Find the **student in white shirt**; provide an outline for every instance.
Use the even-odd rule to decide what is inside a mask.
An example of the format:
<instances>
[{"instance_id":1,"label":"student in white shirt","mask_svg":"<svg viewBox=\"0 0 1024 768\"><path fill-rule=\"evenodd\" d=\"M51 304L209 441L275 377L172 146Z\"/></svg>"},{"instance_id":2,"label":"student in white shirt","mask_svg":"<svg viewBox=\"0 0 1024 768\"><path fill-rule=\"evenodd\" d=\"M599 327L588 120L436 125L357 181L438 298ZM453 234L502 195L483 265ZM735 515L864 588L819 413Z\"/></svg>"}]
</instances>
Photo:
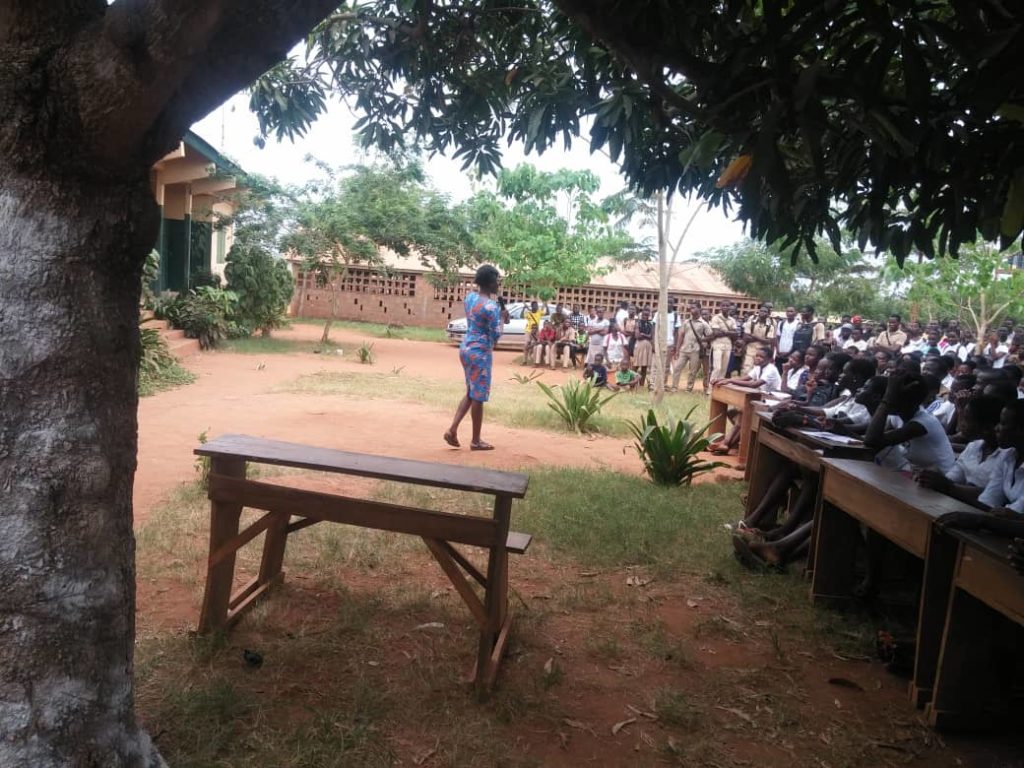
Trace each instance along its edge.
<instances>
[{"instance_id":1,"label":"student in white shirt","mask_svg":"<svg viewBox=\"0 0 1024 768\"><path fill-rule=\"evenodd\" d=\"M937 419L922 408L927 392L926 384L920 374L898 371L890 375L885 395L873 416L864 438L864 445L877 450L896 445L905 444L907 467L916 470L933 469L946 473L955 463L955 456L945 431ZM902 426L895 429L887 429L887 419L891 414L902 418Z\"/></svg>"},{"instance_id":2,"label":"student in white shirt","mask_svg":"<svg viewBox=\"0 0 1024 768\"><path fill-rule=\"evenodd\" d=\"M781 376L774 363L770 361L770 348L761 346L756 350L754 358L754 366L746 376L732 379L721 379L714 382L712 387L717 387L727 384L760 389L764 394L781 390ZM728 417L733 419L734 423L733 427L725 438L710 445L709 450L712 454L721 455L727 454L730 450L738 445L740 436L740 424L737 413L730 409L727 413Z\"/></svg>"},{"instance_id":3,"label":"student in white shirt","mask_svg":"<svg viewBox=\"0 0 1024 768\"><path fill-rule=\"evenodd\" d=\"M966 402L960 421L960 434L969 441L966 447L959 455L953 468L943 474L933 470L922 470L917 479L921 485L977 506L979 496L986 489L993 474L1002 462L1006 452L1013 453L1012 448L1000 447L995 431L1003 409L1003 401L995 397L977 396Z\"/></svg>"},{"instance_id":4,"label":"student in white shirt","mask_svg":"<svg viewBox=\"0 0 1024 768\"><path fill-rule=\"evenodd\" d=\"M1006 341L1006 331L998 331L1000 332L990 334L988 342L982 353L991 360L992 369L1000 369L1005 365L1007 356L1009 352L1009 347Z\"/></svg>"},{"instance_id":5,"label":"student in white shirt","mask_svg":"<svg viewBox=\"0 0 1024 768\"><path fill-rule=\"evenodd\" d=\"M786 308L785 313L785 319L778 323L777 330L777 354L776 365L780 365L780 360L784 362L787 357L793 350L793 337L795 332L802 324L801 320L797 315L796 307L791 306Z\"/></svg>"}]
</instances>

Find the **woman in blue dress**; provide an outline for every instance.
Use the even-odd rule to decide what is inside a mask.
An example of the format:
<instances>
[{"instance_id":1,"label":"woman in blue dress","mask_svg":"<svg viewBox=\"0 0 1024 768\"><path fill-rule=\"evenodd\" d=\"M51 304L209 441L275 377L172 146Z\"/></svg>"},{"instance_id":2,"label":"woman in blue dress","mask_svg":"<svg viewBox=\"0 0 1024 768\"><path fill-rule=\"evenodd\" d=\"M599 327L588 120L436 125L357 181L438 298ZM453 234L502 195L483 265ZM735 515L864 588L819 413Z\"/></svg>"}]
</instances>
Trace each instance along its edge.
<instances>
[{"instance_id":1,"label":"woman in blue dress","mask_svg":"<svg viewBox=\"0 0 1024 768\"><path fill-rule=\"evenodd\" d=\"M451 426L444 434L444 441L454 447L460 447L457 434L460 423L469 411L472 423L472 433L471 450L493 450L493 446L481 440L483 404L488 400L492 373L492 352L501 334L505 311L497 295L500 275L497 269L490 265L482 265L477 269L475 280L478 291L469 293L465 299L467 330L460 346L460 359L464 369L467 391L457 408Z\"/></svg>"}]
</instances>

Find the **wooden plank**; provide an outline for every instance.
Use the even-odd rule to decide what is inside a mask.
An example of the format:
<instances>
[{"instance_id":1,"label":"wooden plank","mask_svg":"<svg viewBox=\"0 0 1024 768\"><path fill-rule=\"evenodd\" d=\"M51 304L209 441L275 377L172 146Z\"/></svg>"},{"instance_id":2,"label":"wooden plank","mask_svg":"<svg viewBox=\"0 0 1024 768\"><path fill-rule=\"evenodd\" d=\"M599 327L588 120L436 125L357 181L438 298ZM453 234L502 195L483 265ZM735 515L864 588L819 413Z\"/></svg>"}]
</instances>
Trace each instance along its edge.
<instances>
[{"instance_id":1,"label":"wooden plank","mask_svg":"<svg viewBox=\"0 0 1024 768\"><path fill-rule=\"evenodd\" d=\"M259 573L260 582L270 581L281 573L286 548L290 515L282 512L269 513L271 518L264 541L264 545Z\"/></svg>"},{"instance_id":2,"label":"wooden plank","mask_svg":"<svg viewBox=\"0 0 1024 768\"><path fill-rule=\"evenodd\" d=\"M850 475L830 470L824 474L823 497L854 519L866 525L905 550L923 559L926 553L933 518L911 505L883 493L878 488ZM916 485L911 480L907 485Z\"/></svg>"},{"instance_id":3,"label":"wooden plank","mask_svg":"<svg viewBox=\"0 0 1024 768\"><path fill-rule=\"evenodd\" d=\"M218 562L212 565L208 564L206 580L198 627L198 633L203 634L224 628L227 622L235 562L235 553L233 549ZM215 553L224 545L237 536L242 507L239 503L227 501L211 501L210 541L209 552ZM211 460L211 470L235 482L244 482L245 462L239 459L218 457Z\"/></svg>"},{"instance_id":4,"label":"wooden plank","mask_svg":"<svg viewBox=\"0 0 1024 768\"><path fill-rule=\"evenodd\" d=\"M465 578L459 567L447 551L441 546L441 542L428 538L422 538L426 545L445 573L456 590L462 598L479 626L482 630L487 624L487 616L482 603Z\"/></svg>"},{"instance_id":5,"label":"wooden plank","mask_svg":"<svg viewBox=\"0 0 1024 768\"><path fill-rule=\"evenodd\" d=\"M241 480L211 474L209 488L210 497L220 502L293 515L421 536L477 546L489 547L504 541L508 534L501 535L495 521L491 519L424 510L385 503L315 492L248 480ZM497 497L506 499L511 507L511 498Z\"/></svg>"},{"instance_id":6,"label":"wooden plank","mask_svg":"<svg viewBox=\"0 0 1024 768\"><path fill-rule=\"evenodd\" d=\"M506 545L506 549L510 552L516 554L524 554L532 541L532 535L520 532L510 531L507 538Z\"/></svg>"},{"instance_id":7,"label":"wooden plank","mask_svg":"<svg viewBox=\"0 0 1024 768\"><path fill-rule=\"evenodd\" d=\"M197 447L193 453L203 456L220 456L268 464L290 466L429 486L523 498L527 490L529 479L525 474L365 454L242 435L223 435Z\"/></svg>"},{"instance_id":8,"label":"wooden plank","mask_svg":"<svg viewBox=\"0 0 1024 768\"><path fill-rule=\"evenodd\" d=\"M320 522L324 522L323 520L311 518L306 518L291 522L287 527L287 533L290 534Z\"/></svg>"},{"instance_id":9,"label":"wooden plank","mask_svg":"<svg viewBox=\"0 0 1024 768\"><path fill-rule=\"evenodd\" d=\"M230 611L226 620L226 626L233 626L256 601L267 594L276 585L283 580L283 574L280 573L268 582L260 583L240 600L237 606Z\"/></svg>"},{"instance_id":10,"label":"wooden plank","mask_svg":"<svg viewBox=\"0 0 1024 768\"><path fill-rule=\"evenodd\" d=\"M929 542L923 577L916 636L914 671L910 689L910 697L915 706L921 708L930 701L941 650L941 646L960 542L937 527L933 526Z\"/></svg>"},{"instance_id":11,"label":"wooden plank","mask_svg":"<svg viewBox=\"0 0 1024 768\"><path fill-rule=\"evenodd\" d=\"M990 607L1018 624L1024 625L1024 576L1017 572L1005 558L1009 539L995 536L963 535L968 532L954 532L963 543L955 578L956 587L966 591Z\"/></svg>"},{"instance_id":12,"label":"wooden plank","mask_svg":"<svg viewBox=\"0 0 1024 768\"><path fill-rule=\"evenodd\" d=\"M488 681L493 675L490 662L500 631L504 624L508 615L508 553L504 546L490 548L487 575L487 586L484 602L486 621L480 632L476 669L475 686L478 694L485 694L488 688ZM500 541L504 544L507 540L511 510L511 498L498 497L495 501L494 512L494 519L499 531Z\"/></svg>"},{"instance_id":13,"label":"wooden plank","mask_svg":"<svg viewBox=\"0 0 1024 768\"><path fill-rule=\"evenodd\" d=\"M268 513L253 523L243 531L222 544L208 556L208 567L216 565L223 561L227 556L235 554L238 550L267 528L274 519L273 514Z\"/></svg>"},{"instance_id":14,"label":"wooden plank","mask_svg":"<svg viewBox=\"0 0 1024 768\"><path fill-rule=\"evenodd\" d=\"M812 449L793 440L766 425L758 433L758 440L761 446L766 446L779 455L797 464L815 472L820 470L821 455L817 453Z\"/></svg>"},{"instance_id":15,"label":"wooden plank","mask_svg":"<svg viewBox=\"0 0 1024 768\"><path fill-rule=\"evenodd\" d=\"M466 572L470 576L482 586L486 589L487 585L486 578L463 554L448 542L444 541L439 541L440 545Z\"/></svg>"}]
</instances>

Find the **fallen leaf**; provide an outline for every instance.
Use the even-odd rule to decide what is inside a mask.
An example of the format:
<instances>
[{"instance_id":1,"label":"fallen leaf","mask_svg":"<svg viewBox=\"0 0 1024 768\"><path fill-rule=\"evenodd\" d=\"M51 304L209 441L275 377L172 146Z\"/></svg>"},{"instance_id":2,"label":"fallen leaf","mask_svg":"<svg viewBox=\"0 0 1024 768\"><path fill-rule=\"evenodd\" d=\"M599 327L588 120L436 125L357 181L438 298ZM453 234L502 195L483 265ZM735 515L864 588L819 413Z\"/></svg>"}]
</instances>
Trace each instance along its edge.
<instances>
[{"instance_id":1,"label":"fallen leaf","mask_svg":"<svg viewBox=\"0 0 1024 768\"><path fill-rule=\"evenodd\" d=\"M842 705L841 703L838 699L834 699L834 706L838 709L842 709Z\"/></svg>"},{"instance_id":2,"label":"fallen leaf","mask_svg":"<svg viewBox=\"0 0 1024 768\"><path fill-rule=\"evenodd\" d=\"M443 629L445 625L440 622L428 622L416 626L414 629L417 630Z\"/></svg>"},{"instance_id":3,"label":"fallen leaf","mask_svg":"<svg viewBox=\"0 0 1024 768\"><path fill-rule=\"evenodd\" d=\"M431 599L436 599L445 595L447 590L441 589L431 591L430 595Z\"/></svg>"},{"instance_id":4,"label":"fallen leaf","mask_svg":"<svg viewBox=\"0 0 1024 768\"><path fill-rule=\"evenodd\" d=\"M425 752L418 756L412 758L413 763L418 766L422 765L431 757L437 752L436 747Z\"/></svg>"},{"instance_id":5,"label":"fallen leaf","mask_svg":"<svg viewBox=\"0 0 1024 768\"><path fill-rule=\"evenodd\" d=\"M864 690L862 686L854 681L840 677L835 677L827 679L829 684L854 690L860 691Z\"/></svg>"},{"instance_id":6,"label":"fallen leaf","mask_svg":"<svg viewBox=\"0 0 1024 768\"><path fill-rule=\"evenodd\" d=\"M622 729L629 725L637 722L637 718L631 718L617 723L612 727L611 731L613 735L617 735Z\"/></svg>"},{"instance_id":7,"label":"fallen leaf","mask_svg":"<svg viewBox=\"0 0 1024 768\"><path fill-rule=\"evenodd\" d=\"M550 675L554 673L555 667L554 658L549 658L545 663L543 669L545 674Z\"/></svg>"},{"instance_id":8,"label":"fallen leaf","mask_svg":"<svg viewBox=\"0 0 1024 768\"><path fill-rule=\"evenodd\" d=\"M589 571L587 572L582 572L578 575L581 577L587 577L585 578L594 577L600 575L600 571Z\"/></svg>"},{"instance_id":9,"label":"fallen leaf","mask_svg":"<svg viewBox=\"0 0 1024 768\"><path fill-rule=\"evenodd\" d=\"M651 583L654 580L650 578L645 578L637 576L628 576L625 583L629 586L643 587Z\"/></svg>"},{"instance_id":10,"label":"fallen leaf","mask_svg":"<svg viewBox=\"0 0 1024 768\"><path fill-rule=\"evenodd\" d=\"M748 714L736 708L717 706L716 708L720 710L734 715L745 721L749 724L753 725L755 724L753 718Z\"/></svg>"},{"instance_id":11,"label":"fallen leaf","mask_svg":"<svg viewBox=\"0 0 1024 768\"><path fill-rule=\"evenodd\" d=\"M691 600L687 600L687 606L692 609L695 609L699 607L699 603L697 601L690 599Z\"/></svg>"},{"instance_id":12,"label":"fallen leaf","mask_svg":"<svg viewBox=\"0 0 1024 768\"><path fill-rule=\"evenodd\" d=\"M574 729L588 732L596 737L597 735L595 731L588 725L580 721L568 718L563 718L562 723Z\"/></svg>"},{"instance_id":13,"label":"fallen leaf","mask_svg":"<svg viewBox=\"0 0 1024 768\"><path fill-rule=\"evenodd\" d=\"M651 720L657 720L658 716L652 712L644 711L632 705L627 705L627 708L635 714L642 716Z\"/></svg>"},{"instance_id":14,"label":"fallen leaf","mask_svg":"<svg viewBox=\"0 0 1024 768\"><path fill-rule=\"evenodd\" d=\"M380 665L380 661L369 661L366 663L370 666L376 667Z\"/></svg>"}]
</instances>

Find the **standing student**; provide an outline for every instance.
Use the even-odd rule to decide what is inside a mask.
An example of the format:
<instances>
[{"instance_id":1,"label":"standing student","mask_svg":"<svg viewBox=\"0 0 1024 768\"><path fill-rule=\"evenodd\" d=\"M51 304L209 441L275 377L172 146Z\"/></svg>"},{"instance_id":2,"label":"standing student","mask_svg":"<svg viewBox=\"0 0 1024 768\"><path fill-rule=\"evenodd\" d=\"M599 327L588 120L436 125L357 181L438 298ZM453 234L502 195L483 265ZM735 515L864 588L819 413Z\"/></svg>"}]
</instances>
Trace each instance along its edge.
<instances>
[{"instance_id":1,"label":"standing student","mask_svg":"<svg viewBox=\"0 0 1024 768\"><path fill-rule=\"evenodd\" d=\"M492 450L493 446L481 440L483 404L488 401L492 375L492 352L501 334L505 317L507 313L495 298L498 294L500 275L497 269L485 263L476 270L475 282L478 290L468 294L465 299L465 312L467 320L467 329L460 345L460 361L464 369L466 385L466 393L457 407L451 426L443 435L445 442L454 447L460 447L457 435L461 422L467 413L471 415L472 431L471 450Z\"/></svg>"},{"instance_id":2,"label":"standing student","mask_svg":"<svg viewBox=\"0 0 1024 768\"><path fill-rule=\"evenodd\" d=\"M788 306L785 311L785 319L779 322L777 328L776 365L779 366L783 365L790 354L793 350L793 341L794 333L801 324L800 318L798 318L796 308L792 306Z\"/></svg>"},{"instance_id":3,"label":"standing student","mask_svg":"<svg viewBox=\"0 0 1024 768\"><path fill-rule=\"evenodd\" d=\"M624 361L628 362L628 339L621 331L617 323L613 321L609 325L608 332L604 338L604 357L610 367L616 368Z\"/></svg>"},{"instance_id":4,"label":"standing student","mask_svg":"<svg viewBox=\"0 0 1024 768\"><path fill-rule=\"evenodd\" d=\"M817 345L825 342L826 334L824 324L816 321L814 314L815 310L813 306L807 305L801 309L800 323L792 337L792 350L797 350L804 352L812 345Z\"/></svg>"},{"instance_id":5,"label":"standing student","mask_svg":"<svg viewBox=\"0 0 1024 768\"><path fill-rule=\"evenodd\" d=\"M586 363L589 365L594 363L596 356L600 354L603 356L604 346L604 337L608 334L610 322L604 316L604 307L596 308L594 317L589 321L586 330L588 338L588 349Z\"/></svg>"},{"instance_id":6,"label":"standing student","mask_svg":"<svg viewBox=\"0 0 1024 768\"><path fill-rule=\"evenodd\" d=\"M754 359L758 350L764 348L771 352L774 348L776 333L776 324L769 314L769 310L766 304L762 304L754 315L749 318L742 326L742 339L746 345L743 361L740 370L740 375L745 376L755 364Z\"/></svg>"},{"instance_id":7,"label":"standing student","mask_svg":"<svg viewBox=\"0 0 1024 768\"><path fill-rule=\"evenodd\" d=\"M710 324L711 332L711 369L710 380L712 384L726 377L734 341L738 338L738 330L736 321L729 315L733 305L727 300L722 300L719 305L718 312L712 316Z\"/></svg>"},{"instance_id":8,"label":"standing student","mask_svg":"<svg viewBox=\"0 0 1024 768\"><path fill-rule=\"evenodd\" d=\"M896 353L907 343L907 335L904 331L900 330L901 324L901 319L900 315L895 313L889 316L886 329L878 334L870 343L876 349L883 349L887 351L891 354Z\"/></svg>"},{"instance_id":9,"label":"standing student","mask_svg":"<svg viewBox=\"0 0 1024 768\"><path fill-rule=\"evenodd\" d=\"M632 358L632 363L639 375L638 386L642 389L646 384L646 379L653 355L653 335L655 328L650 316L650 311L645 307L640 313L634 333L635 343Z\"/></svg>"},{"instance_id":10,"label":"standing student","mask_svg":"<svg viewBox=\"0 0 1024 768\"><path fill-rule=\"evenodd\" d=\"M688 369L687 392L692 392L698 369L702 369L702 380L706 382L709 372L707 368L708 344L712 331L710 324L701 318L701 309L699 305L691 305L689 318L681 322L680 328L677 334L677 347L674 356L676 363L673 370L673 389L677 389L681 373L684 366ZM705 382L705 395L708 387Z\"/></svg>"}]
</instances>

